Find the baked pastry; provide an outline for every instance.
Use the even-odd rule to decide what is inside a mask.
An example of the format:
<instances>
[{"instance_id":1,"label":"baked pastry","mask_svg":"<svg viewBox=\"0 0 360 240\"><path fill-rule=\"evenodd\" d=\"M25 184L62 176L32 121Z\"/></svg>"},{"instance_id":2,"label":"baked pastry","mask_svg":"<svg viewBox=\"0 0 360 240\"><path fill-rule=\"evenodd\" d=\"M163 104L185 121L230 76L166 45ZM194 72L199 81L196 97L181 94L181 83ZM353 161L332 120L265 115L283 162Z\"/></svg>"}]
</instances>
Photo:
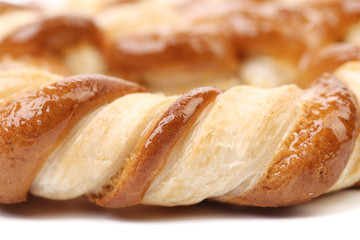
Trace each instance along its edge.
<instances>
[{"instance_id":1,"label":"baked pastry","mask_svg":"<svg viewBox=\"0 0 360 240\"><path fill-rule=\"evenodd\" d=\"M193 204L208 198L224 202L260 206L283 206L304 202L329 191L351 186L359 181L358 154L359 112L356 100L349 88L358 96L360 80L360 62L353 62L338 70L336 76L326 75L316 80L308 90L302 90L293 84L267 90L248 86L237 86L224 92L212 87L204 87L193 90L179 97L147 93L139 85L103 75L79 75L59 80L59 76L33 70L23 71L24 76L19 76L18 70L3 71L0 77L2 81L8 78L33 78L27 86L35 90L19 94L8 91L9 86L3 84L1 92L4 102L1 107L0 199L3 204L24 201L29 190L36 195L52 199L70 199L84 195L101 206L110 207L122 207L140 203L171 206ZM39 88L44 83L54 81L51 85ZM47 80L37 81L39 77Z\"/></svg>"},{"instance_id":2,"label":"baked pastry","mask_svg":"<svg viewBox=\"0 0 360 240\"><path fill-rule=\"evenodd\" d=\"M12 24L0 33L0 203L12 203L24 201L28 193L47 198L64 200L84 196L103 207L123 207L141 203L168 206L194 204L206 199L243 205L276 207L292 205L308 201L325 193L352 186L360 180L359 157L360 146L359 133L360 63L351 60L360 60L358 41L360 5L356 0L325 0L289 5L275 1L205 1L181 1L168 3L159 1L134 1L128 2L104 1L98 2L82 14L68 6L65 13L39 7L0 4L1 18ZM199 87L181 95L169 96L172 91L182 92L189 87L206 84L220 84L224 90L214 87ZM152 92L161 90L167 94L147 93L144 87L135 82L144 83ZM304 89L292 84L282 85L291 81L307 88ZM260 86L234 86L240 83L247 83ZM26 16L25 20L12 23L19 16ZM134 81L128 82L112 76L121 76ZM261 87L284 85L266 90ZM336 73L330 74L346 62ZM75 74L94 72L99 74Z\"/></svg>"},{"instance_id":3,"label":"baked pastry","mask_svg":"<svg viewBox=\"0 0 360 240\"><path fill-rule=\"evenodd\" d=\"M251 85L255 83L265 86L274 86L286 83L299 81L301 73L297 68L304 54L312 54L320 48L342 39L349 41L347 36L352 34L349 28L359 21L360 17L359 2L350 0L340 1L313 1L293 6L287 6L277 3L259 3L251 1L183 1L179 3L159 1L142 1L130 4L124 4L101 11L95 15L95 20L106 36L105 53L108 64L112 68L137 75L146 85L166 85L175 86L185 82L188 86L190 83L212 78L226 82L233 77ZM263 80L256 80L251 75L257 75L261 68L274 70L274 82L265 75L258 78L267 78L268 84ZM254 65L261 65L255 70L251 70Z\"/></svg>"},{"instance_id":4,"label":"baked pastry","mask_svg":"<svg viewBox=\"0 0 360 240\"><path fill-rule=\"evenodd\" d=\"M169 1L154 0L144 1L96 1L92 2L77 0L57 11L45 7L36 9L7 8L2 17L9 25L0 34L3 55L6 61L14 60L14 54L16 62L32 62L36 65L65 76L82 73L101 73L120 77L140 83L153 92L181 93L198 86L211 85L226 89L239 84L245 84L263 87L273 87L291 83L305 86L314 79L311 67L319 56L325 58L323 52L342 44L354 47L358 53L360 44L360 13L359 0L349 0L285 1L237 1L233 0ZM350 54L344 60L344 53L339 51L335 57L340 60L334 69L349 60L359 60L358 55ZM21 42L15 41L17 37L27 36ZM78 9L91 7L84 13ZM75 32L75 36L69 38L69 34ZM34 59L34 47L37 53ZM327 63L332 60L322 59Z\"/></svg>"},{"instance_id":5,"label":"baked pastry","mask_svg":"<svg viewBox=\"0 0 360 240\"><path fill-rule=\"evenodd\" d=\"M35 68L40 68L60 75L67 76L80 72L105 72L103 62L95 61L99 59L102 40L102 34L92 20L84 16L76 14L53 14L42 9L25 7L19 9L17 5L11 5L4 10L1 16L3 23L10 23L0 33L0 68L27 67L32 66Z\"/></svg>"}]
</instances>

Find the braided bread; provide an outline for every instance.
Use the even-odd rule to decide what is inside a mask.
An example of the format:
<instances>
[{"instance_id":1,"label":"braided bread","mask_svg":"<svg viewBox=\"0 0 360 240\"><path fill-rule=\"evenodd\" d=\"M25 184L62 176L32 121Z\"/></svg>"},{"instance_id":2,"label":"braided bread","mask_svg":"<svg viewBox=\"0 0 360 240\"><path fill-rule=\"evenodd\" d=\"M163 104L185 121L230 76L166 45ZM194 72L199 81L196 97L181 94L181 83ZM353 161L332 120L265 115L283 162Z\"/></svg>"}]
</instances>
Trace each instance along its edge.
<instances>
[{"instance_id":1,"label":"braided bread","mask_svg":"<svg viewBox=\"0 0 360 240\"><path fill-rule=\"evenodd\" d=\"M154 0L150 1L102 1L94 3L84 14L68 5L65 13L41 7L0 4L1 21L12 23L0 31L0 203L13 203L25 201L28 193L47 198L64 200L83 196L103 207L124 207L142 203L167 206L195 204L205 199L242 205L261 206L286 206L305 202L326 193L356 185L360 179L359 156L360 152L358 99L360 98L360 62L348 62L360 59L359 34L360 5L358 0L324 0L288 5L277 2L261 1L206 0L197 2L183 1L167 3ZM223 87L202 87L193 89L182 95L170 95L208 83ZM234 86L245 83L269 87L283 85L275 88L265 89L253 86ZM166 91L167 95L150 93L138 83L142 83L152 91ZM123 77L134 82L125 81L116 77ZM305 88L287 84L293 82Z\"/></svg>"},{"instance_id":2,"label":"braided bread","mask_svg":"<svg viewBox=\"0 0 360 240\"><path fill-rule=\"evenodd\" d=\"M226 89L242 83L264 87L273 87L290 83L306 86L323 72L314 73L315 66L322 62L333 63L324 65L323 71L332 71L349 60L359 60L359 55L350 52L359 52L360 39L359 28L360 9L358 0L322 0L286 5L277 2L259 1L209 0L195 1L172 1L168 2L153 0L149 1L96 1L94 9L84 14L77 9L92 6L87 2L77 1L64 9L56 11L45 8L3 7L3 21L10 23L0 34L0 55L5 66L25 63L65 76L81 73L99 73L116 76L141 83L152 91L179 94L197 86L211 85ZM348 46L353 50L337 51L339 42Z\"/></svg>"},{"instance_id":3,"label":"braided bread","mask_svg":"<svg viewBox=\"0 0 360 240\"><path fill-rule=\"evenodd\" d=\"M101 75L79 75L60 80L55 76L24 72L25 76L43 77L45 81L30 81L41 83L28 93L6 95L6 85L2 90L4 101L1 107L1 133L0 198L2 203L11 203L25 200L28 191L36 195L52 199L69 199L84 195L101 206L110 207L122 207L140 203L171 206L193 204L208 198L224 202L260 206L281 206L295 204L307 201L328 191L349 187L359 181L358 152L359 115L356 99L346 86L358 93L360 63L352 63L339 70L337 77L326 75L314 82L308 90L302 90L294 85L288 85L268 90L245 86L234 87L224 92L212 87L204 87L193 90L179 97L145 93L143 88L136 84ZM10 70L2 73L1 80L15 76ZM55 83L39 88L46 81Z\"/></svg>"}]
</instances>

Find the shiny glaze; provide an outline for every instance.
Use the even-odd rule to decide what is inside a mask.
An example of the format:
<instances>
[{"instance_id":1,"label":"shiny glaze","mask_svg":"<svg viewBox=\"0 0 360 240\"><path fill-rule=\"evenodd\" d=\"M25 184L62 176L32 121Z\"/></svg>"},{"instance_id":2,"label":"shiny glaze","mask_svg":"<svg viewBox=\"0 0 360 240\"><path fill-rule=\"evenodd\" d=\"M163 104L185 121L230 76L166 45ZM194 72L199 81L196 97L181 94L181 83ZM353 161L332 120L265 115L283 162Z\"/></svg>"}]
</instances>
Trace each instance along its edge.
<instances>
[{"instance_id":1,"label":"shiny glaze","mask_svg":"<svg viewBox=\"0 0 360 240\"><path fill-rule=\"evenodd\" d=\"M165 164L168 156L177 142L195 121L202 111L210 104L214 102L216 98L221 92L220 90L212 87L203 87L192 90L185 94L172 104L149 133L137 146L135 150L126 163L123 169L120 169L118 173L112 178L111 183L103 188L103 192L98 196L90 196L90 198L98 204L105 207L121 207L133 205L140 203L146 191L154 178L159 172Z\"/></svg>"},{"instance_id":2,"label":"shiny glaze","mask_svg":"<svg viewBox=\"0 0 360 240\"><path fill-rule=\"evenodd\" d=\"M108 63L111 68L125 73L129 73L143 74L148 71L163 70L168 67L174 70L186 71L210 69L224 69L234 70L236 66L236 57L235 52L230 45L225 37L221 34L215 32L199 30L195 28L191 32L171 32L171 34L163 33L136 34L115 39L114 41L104 45L104 52Z\"/></svg>"},{"instance_id":3,"label":"shiny glaze","mask_svg":"<svg viewBox=\"0 0 360 240\"><path fill-rule=\"evenodd\" d=\"M257 52L290 57L291 58L298 57L307 49L305 36L297 32L294 32L294 28L304 28L308 20L306 15L302 13L301 8L297 9L283 7L275 3L261 3L249 2L229 1L224 3L220 2L211 3L204 6L200 3L196 4L192 4L185 8L189 16L196 24L213 24L218 25L218 29L224 33L237 51L241 53Z\"/></svg>"},{"instance_id":4,"label":"shiny glaze","mask_svg":"<svg viewBox=\"0 0 360 240\"><path fill-rule=\"evenodd\" d=\"M336 0L304 4L293 8L281 6L275 3L259 3L243 1L207 2L186 1L182 4L174 5L175 11L179 16L179 21L189 22L189 28L179 30L175 28L168 28L165 35L162 27L149 33L130 33L125 36L120 36L106 44L106 54L109 65L122 71L130 71L141 74L144 70L182 67L191 66L202 66L212 70L213 66L208 62L213 62L224 68L229 64L234 64L234 54L240 56L251 53L261 53L283 58L296 63L304 52L314 52L320 47L338 40L349 26L360 18L359 0ZM219 47L225 50L220 58L215 53L211 44L205 44L212 41L216 42ZM197 41L202 44L203 51L196 51L193 43ZM207 40L199 40L205 38L203 29L207 30ZM219 61L228 59L223 65L219 65Z\"/></svg>"},{"instance_id":5,"label":"shiny glaze","mask_svg":"<svg viewBox=\"0 0 360 240\"><path fill-rule=\"evenodd\" d=\"M305 102L303 115L291 133L286 137L272 161L273 165L268 170L259 183L254 188L238 197L230 198L227 202L246 205L261 206L283 206L296 204L308 201L324 193L335 183L345 167L353 150L354 144L359 132L360 127L359 122L359 114L357 110L356 99L348 89L341 83L330 75L326 75L314 82L310 89L305 91L304 100Z\"/></svg>"},{"instance_id":6,"label":"shiny glaze","mask_svg":"<svg viewBox=\"0 0 360 240\"><path fill-rule=\"evenodd\" d=\"M336 0L332 1L321 1L309 2L292 7L287 7L272 3L238 2L240 1L217 2L204 6L200 3L189 5L188 14L197 22L203 23L212 22L219 24L224 31L229 37L238 50L265 53L273 55L291 57L299 57L306 51L316 50L320 46L333 42L339 39L350 24L355 23L360 19L360 3L356 0Z\"/></svg>"},{"instance_id":7,"label":"shiny glaze","mask_svg":"<svg viewBox=\"0 0 360 240\"><path fill-rule=\"evenodd\" d=\"M28 54L33 56L37 56L43 54L60 54L64 49L66 47L82 42L86 42L100 46L101 42L101 33L92 21L88 18L76 15L59 15L61 16L44 17L35 22L22 27L4 39L0 44L0 54L8 54L17 55Z\"/></svg>"},{"instance_id":8,"label":"shiny glaze","mask_svg":"<svg viewBox=\"0 0 360 240\"><path fill-rule=\"evenodd\" d=\"M302 80L303 85L309 84L324 73L332 73L339 67L346 62L351 61L360 60L360 47L348 44L332 44L321 49L316 53L309 56L305 56L303 61L304 65L301 69L303 73Z\"/></svg>"},{"instance_id":9,"label":"shiny glaze","mask_svg":"<svg viewBox=\"0 0 360 240\"><path fill-rule=\"evenodd\" d=\"M55 83L36 91L16 97L4 105L0 109L0 203L12 203L26 200L27 193L37 173L41 169L45 157L56 147L72 128L82 117L95 109L116 99L128 93L141 92L145 90L138 85L115 78L99 75L76 75Z\"/></svg>"}]
</instances>

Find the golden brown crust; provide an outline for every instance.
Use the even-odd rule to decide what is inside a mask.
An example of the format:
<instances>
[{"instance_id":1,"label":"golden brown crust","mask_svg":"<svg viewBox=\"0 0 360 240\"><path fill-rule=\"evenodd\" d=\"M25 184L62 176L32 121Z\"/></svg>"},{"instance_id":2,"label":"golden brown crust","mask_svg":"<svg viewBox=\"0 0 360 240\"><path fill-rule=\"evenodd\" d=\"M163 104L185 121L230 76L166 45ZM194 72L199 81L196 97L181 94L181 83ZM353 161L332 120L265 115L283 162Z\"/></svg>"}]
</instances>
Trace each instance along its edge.
<instances>
[{"instance_id":1,"label":"golden brown crust","mask_svg":"<svg viewBox=\"0 0 360 240\"><path fill-rule=\"evenodd\" d=\"M164 165L170 152L178 140L182 137L185 132L194 122L199 115L209 104L213 102L220 93L220 90L210 87L202 87L191 91L185 94L170 106L147 136L140 141L124 167L116 174L104 188L99 196L90 196L90 199L94 201L99 205L106 207L122 207L139 204L155 176L157 175Z\"/></svg>"},{"instance_id":2,"label":"golden brown crust","mask_svg":"<svg viewBox=\"0 0 360 240\"><path fill-rule=\"evenodd\" d=\"M37 173L43 165L44 158L58 145L71 129L82 117L98 107L111 101L128 93L145 91L138 85L118 79L99 75L77 75L55 83L34 92L23 95L15 98L0 108L0 203L12 203L26 200L27 193Z\"/></svg>"},{"instance_id":3,"label":"golden brown crust","mask_svg":"<svg viewBox=\"0 0 360 240\"><path fill-rule=\"evenodd\" d=\"M289 9L270 4L240 3L234 1L210 5L204 10L204 3L197 3L181 6L177 11L193 23L191 30L175 30L168 33L158 32L130 34L102 43L102 34L91 20L77 16L60 16L42 19L19 29L0 43L0 55L12 55L17 58L24 55L39 56L39 65L47 58L62 74L68 74L56 58L68 47L85 41L96 46L103 51L109 64L113 70L140 76L153 71L168 69L172 71L201 70L216 70L235 71L240 55L259 52L298 60L306 50L313 58L306 70L306 79L312 79L325 72L330 72L343 63L350 60L360 60L360 51L358 47L334 45L314 54L314 50L318 47L337 40L351 23L360 19L360 1L351 0L335 1L312 2L309 6L301 6L297 9ZM283 206L307 201L321 194L334 184L346 164L358 132L358 115L355 102L347 88L329 77L318 80L313 89L308 91L309 101L305 106L304 117L287 138L273 160L273 165L256 187L240 197L230 197L223 201L240 204L262 206ZM79 119L95 108L129 92L144 91L141 87L102 76L77 76L30 94L19 97L0 107L0 202L9 203L25 200L29 186L43 164L43 160ZM162 168L172 148L202 110L215 99L220 92L212 87L190 92L181 98L168 109L154 128L138 145L125 166L110 181L99 196L90 196L90 199L105 207L121 207L140 203L151 182ZM339 121L348 132L342 135L331 125ZM20 8L16 6L0 4L0 12ZM314 43L306 37L309 32L318 34ZM194 107L191 101L197 98L203 99ZM16 65L0 64L0 68L12 68ZM199 16L196 8L207 13ZM48 113L46 109L49 105L53 110ZM189 116L184 113L193 108ZM83 82L77 82L81 78L86 78ZM171 121L167 121L171 116L175 116Z\"/></svg>"},{"instance_id":4,"label":"golden brown crust","mask_svg":"<svg viewBox=\"0 0 360 240\"><path fill-rule=\"evenodd\" d=\"M102 43L102 34L92 21L85 17L74 15L58 15L60 16L42 17L36 21L21 27L5 38L0 43L0 69L17 68L22 66L26 66L46 70L64 76L70 76L71 72L63 60L63 56L69 48L79 47L82 44L89 44L94 46L100 50Z\"/></svg>"},{"instance_id":5,"label":"golden brown crust","mask_svg":"<svg viewBox=\"0 0 360 240\"><path fill-rule=\"evenodd\" d=\"M16 56L26 54L34 56L42 55L50 55L55 53L59 54L66 47L82 42L87 42L100 47L102 41L100 32L93 22L93 21L85 17L74 15L62 15L58 16L46 17L22 27L4 39L0 44L0 54L10 54Z\"/></svg>"},{"instance_id":6,"label":"golden brown crust","mask_svg":"<svg viewBox=\"0 0 360 240\"><path fill-rule=\"evenodd\" d=\"M160 72L162 76L173 73L208 73L219 72L221 76L231 76L237 74L237 68L246 54L264 54L282 58L296 65L302 55L306 52L312 53L320 47L339 40L350 25L358 20L360 16L360 9L358 0L349 0L317 1L313 3L301 4L295 7L287 7L274 3L258 3L251 1L230 1L221 2L202 2L187 1L171 6L173 11L186 27L171 27L165 29L156 26L148 32L129 32L120 36L116 36L116 32L108 34L99 30L91 20L85 17L73 16L60 16L45 18L22 27L9 36L0 43L0 54L21 55L26 54L38 57L40 52L45 58L54 55L58 55L68 46L84 41L95 45L105 57L107 64L106 72L116 75L139 81Z\"/></svg>"},{"instance_id":7,"label":"golden brown crust","mask_svg":"<svg viewBox=\"0 0 360 240\"><path fill-rule=\"evenodd\" d=\"M137 34L125 37L119 38L112 42L105 44L104 50L105 56L111 69L115 69L124 73L136 73L136 75L141 75L147 72L155 71L167 68L184 71L189 70L204 70L208 69L235 71L236 63L236 59L235 52L222 34L200 31L195 28L190 33L184 32L180 32L169 34L156 33L148 34Z\"/></svg>"},{"instance_id":8,"label":"golden brown crust","mask_svg":"<svg viewBox=\"0 0 360 240\"><path fill-rule=\"evenodd\" d=\"M336 0L330 1L329 0L309 2L297 6L288 8L269 3L255 4L251 3L248 5L240 3L235 3L235 6L222 13L223 24L225 24L234 43L237 48L242 51L258 52L287 58L288 59L299 59L303 53L315 51L320 47L338 41L344 34L351 24L356 23L360 17L360 5L358 0ZM246 24L249 28L242 27Z\"/></svg>"},{"instance_id":9,"label":"golden brown crust","mask_svg":"<svg viewBox=\"0 0 360 240\"><path fill-rule=\"evenodd\" d=\"M205 2L188 2L173 6L175 14L185 22L189 22L189 26L185 29L180 30L175 27L167 29L166 35L162 29L154 29L147 33L129 33L108 40L105 45L105 54L110 67L126 73L130 72L140 75L146 71L167 68L182 69L191 68L210 69L222 68L231 72L236 64L240 62L236 57L256 53L267 54L285 59L297 63L301 56L307 51L312 52L323 46L336 41L341 38L348 27L360 18L359 2L355 0L338 1L334 0L305 4L292 8L282 6L272 3L259 3L243 1ZM209 43L214 43L222 49L223 54L219 56L214 45ZM196 42L202 45L202 51L196 50Z\"/></svg>"},{"instance_id":10,"label":"golden brown crust","mask_svg":"<svg viewBox=\"0 0 360 240\"><path fill-rule=\"evenodd\" d=\"M305 106L304 111L304 116L283 142L273 160L273 164L255 187L238 197L233 197L223 198L222 201L235 204L270 207L284 206L306 202L322 194L334 184L345 167L353 148L355 140L358 135L359 129L359 116L355 99L347 88L333 77L325 76L316 81L308 91L309 97L308 102Z\"/></svg>"},{"instance_id":11,"label":"golden brown crust","mask_svg":"<svg viewBox=\"0 0 360 240\"><path fill-rule=\"evenodd\" d=\"M332 73L339 67L346 62L351 61L360 60L360 46L356 46L349 44L332 44L321 49L317 52L304 57L304 66L302 67L303 75L304 80L300 83L305 86L313 81L325 73Z\"/></svg>"},{"instance_id":12,"label":"golden brown crust","mask_svg":"<svg viewBox=\"0 0 360 240\"><path fill-rule=\"evenodd\" d=\"M218 2L211 4L205 4L199 3L189 4L187 11L189 11L190 18L193 18L195 23L200 24L207 24L211 23L217 26L219 31L224 32L227 37L236 50L241 53L258 52L280 56L285 56L292 59L296 59L308 48L306 40L307 36L293 31L294 27L306 29L308 22L311 20L304 10L304 6L299 6L298 9L289 8L272 3L262 3L231 1L226 2ZM308 28L306 31L312 30Z\"/></svg>"}]
</instances>

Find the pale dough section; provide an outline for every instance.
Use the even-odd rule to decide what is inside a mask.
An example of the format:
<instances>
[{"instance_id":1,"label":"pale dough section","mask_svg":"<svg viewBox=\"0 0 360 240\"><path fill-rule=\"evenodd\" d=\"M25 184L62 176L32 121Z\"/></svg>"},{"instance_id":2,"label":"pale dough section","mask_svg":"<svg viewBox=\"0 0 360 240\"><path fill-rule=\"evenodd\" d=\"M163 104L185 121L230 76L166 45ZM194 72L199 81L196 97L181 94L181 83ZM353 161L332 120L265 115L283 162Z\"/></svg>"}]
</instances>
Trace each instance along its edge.
<instances>
[{"instance_id":1,"label":"pale dough section","mask_svg":"<svg viewBox=\"0 0 360 240\"><path fill-rule=\"evenodd\" d=\"M240 68L239 73L239 77L244 84L254 86L266 88L270 88L280 86L287 84L295 83L298 79L299 73L296 66L287 61L267 56L254 56L244 61Z\"/></svg>"},{"instance_id":2,"label":"pale dough section","mask_svg":"<svg viewBox=\"0 0 360 240\"><path fill-rule=\"evenodd\" d=\"M110 104L89 115L80 122L71 132L65 140L48 158L45 165L37 176L31 188L32 194L52 199L71 199L85 194L94 193L101 191L102 186L121 168L139 140L145 134L144 130L158 120L165 110L166 110L177 97L171 97L167 98L162 95L148 94L131 94L117 100Z\"/></svg>"},{"instance_id":3,"label":"pale dough section","mask_svg":"<svg viewBox=\"0 0 360 240\"><path fill-rule=\"evenodd\" d=\"M236 188L236 192L245 191L253 186L267 169L275 153L289 129L297 122L297 113L299 109L298 98L302 91L294 85L289 85L283 87L266 90L243 86L234 87L221 95L213 107L201 116L198 121L188 133L174 148L164 168L156 178L143 199L143 203L168 206L194 204L207 198L223 195Z\"/></svg>"},{"instance_id":4,"label":"pale dough section","mask_svg":"<svg viewBox=\"0 0 360 240\"><path fill-rule=\"evenodd\" d=\"M345 37L345 42L347 42L354 45L360 46L360 20L359 22L353 25L348 31Z\"/></svg>"},{"instance_id":5,"label":"pale dough section","mask_svg":"<svg viewBox=\"0 0 360 240\"><path fill-rule=\"evenodd\" d=\"M85 73L90 74L94 74L105 73L107 67L104 59L102 54L98 48L93 45L83 43L66 50L64 53L64 62L68 69L74 74L83 74Z\"/></svg>"}]
</instances>

